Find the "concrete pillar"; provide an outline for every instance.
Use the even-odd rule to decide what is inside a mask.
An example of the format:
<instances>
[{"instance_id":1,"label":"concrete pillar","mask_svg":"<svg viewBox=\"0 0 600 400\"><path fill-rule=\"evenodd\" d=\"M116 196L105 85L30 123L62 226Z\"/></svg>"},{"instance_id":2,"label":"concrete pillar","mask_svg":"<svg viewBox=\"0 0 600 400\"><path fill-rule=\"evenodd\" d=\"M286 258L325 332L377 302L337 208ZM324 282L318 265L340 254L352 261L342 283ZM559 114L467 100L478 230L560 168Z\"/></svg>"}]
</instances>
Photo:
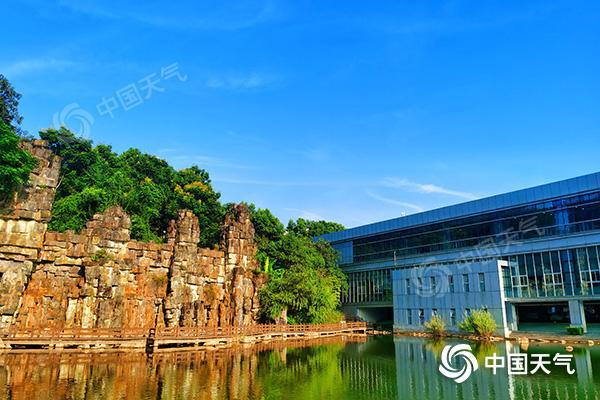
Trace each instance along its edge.
<instances>
[{"instance_id":1,"label":"concrete pillar","mask_svg":"<svg viewBox=\"0 0 600 400\"><path fill-rule=\"evenodd\" d=\"M507 326L510 331L517 331L518 329L518 325L516 309L515 305L511 303L507 302L505 304L506 312Z\"/></svg>"},{"instance_id":2,"label":"concrete pillar","mask_svg":"<svg viewBox=\"0 0 600 400\"><path fill-rule=\"evenodd\" d=\"M584 333L587 333L587 327L585 317L585 313L582 301L578 300L569 300L568 305L569 309L570 321L571 326L578 326L583 327Z\"/></svg>"}]
</instances>

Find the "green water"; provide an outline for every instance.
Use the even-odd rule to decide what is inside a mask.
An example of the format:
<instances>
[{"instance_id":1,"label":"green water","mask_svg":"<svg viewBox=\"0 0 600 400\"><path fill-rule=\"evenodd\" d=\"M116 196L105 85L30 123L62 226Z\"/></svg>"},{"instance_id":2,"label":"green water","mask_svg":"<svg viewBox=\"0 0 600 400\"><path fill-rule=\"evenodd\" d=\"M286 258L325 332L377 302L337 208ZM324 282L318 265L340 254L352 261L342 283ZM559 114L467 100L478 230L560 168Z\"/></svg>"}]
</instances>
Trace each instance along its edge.
<instances>
[{"instance_id":1,"label":"green water","mask_svg":"<svg viewBox=\"0 0 600 400\"><path fill-rule=\"evenodd\" d=\"M569 376L563 368L552 368L552 375L510 376L502 369L495 377L489 369L479 368L465 383L457 384L441 375L438 370L440 353L445 345L458 342L437 342L415 338L372 337L361 341L334 339L313 343L276 343L252 347L205 351L161 352L149 358L139 353L0 353L0 398L29 400L48 399L281 399L292 400L337 399L600 399L600 349L583 347L574 349L576 374ZM508 352L548 353L565 352L563 346L531 346L526 350L509 343L479 345L472 343L474 354L481 366L485 357L494 353L502 355Z\"/></svg>"}]
</instances>

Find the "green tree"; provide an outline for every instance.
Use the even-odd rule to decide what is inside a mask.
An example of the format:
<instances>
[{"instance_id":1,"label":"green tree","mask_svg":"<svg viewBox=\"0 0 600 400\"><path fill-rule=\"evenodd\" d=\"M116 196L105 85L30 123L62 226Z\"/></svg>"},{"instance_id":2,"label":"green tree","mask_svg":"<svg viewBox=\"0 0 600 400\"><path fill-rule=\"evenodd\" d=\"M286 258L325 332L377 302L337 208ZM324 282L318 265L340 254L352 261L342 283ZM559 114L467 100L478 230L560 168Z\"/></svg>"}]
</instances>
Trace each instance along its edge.
<instances>
[{"instance_id":1,"label":"green tree","mask_svg":"<svg viewBox=\"0 0 600 400\"><path fill-rule=\"evenodd\" d=\"M193 166L176 172L175 179L175 185L174 192L177 196L174 205L176 209L180 209L184 208L191 209L198 218L201 229L199 244L203 247L209 247L217 245L220 241L221 225L225 215L225 208L220 202L220 193L214 190L209 174L206 170L202 169L197 166Z\"/></svg>"},{"instance_id":2,"label":"green tree","mask_svg":"<svg viewBox=\"0 0 600 400\"><path fill-rule=\"evenodd\" d=\"M0 120L11 127L15 133L21 133L19 126L23 119L18 110L19 102L22 94L17 93L5 76L0 73Z\"/></svg>"},{"instance_id":3,"label":"green tree","mask_svg":"<svg viewBox=\"0 0 600 400\"><path fill-rule=\"evenodd\" d=\"M267 283L260 293L262 311L264 318L275 320L285 311L290 322L297 323L321 323L339 320L340 315L337 310L340 304L340 295L347 287L345 276L337 264L337 255L328 243L321 241L316 243L307 237L288 232L278 242L269 242L264 251L270 259L274 259L277 267L271 274Z\"/></svg>"},{"instance_id":4,"label":"green tree","mask_svg":"<svg viewBox=\"0 0 600 400\"><path fill-rule=\"evenodd\" d=\"M207 247L218 245L220 237L220 228L224 215L223 207L219 200L220 194L213 189L209 175L206 171L195 166L183 170L177 171L165 161L155 156L143 153L137 149L130 149L119 155L114 152L110 146L102 145L94 146L92 142L78 137L63 127L57 130L50 129L40 132L40 137L48 142L51 149L63 158L60 183L57 192L50 229L61 231L68 229L79 231L94 214L112 205L121 205L132 219L132 237L144 241L160 241L164 239L169 220L177 218L178 210L184 208L192 210L198 218L201 227L200 246Z\"/></svg>"},{"instance_id":5,"label":"green tree","mask_svg":"<svg viewBox=\"0 0 600 400\"><path fill-rule=\"evenodd\" d=\"M36 159L26 151L19 147L20 138L4 120L0 120L0 203L4 203L10 199L12 195L19 187L27 182L30 174L36 164Z\"/></svg>"},{"instance_id":6,"label":"green tree","mask_svg":"<svg viewBox=\"0 0 600 400\"><path fill-rule=\"evenodd\" d=\"M259 247L264 247L267 243L279 241L285 233L285 227L277 217L273 215L269 209L256 209L255 205L250 205L249 208L251 213L251 217L255 230L255 236Z\"/></svg>"},{"instance_id":7,"label":"green tree","mask_svg":"<svg viewBox=\"0 0 600 400\"><path fill-rule=\"evenodd\" d=\"M290 220L287 228L288 232L292 232L299 235L306 236L312 238L323 235L329 233L340 231L345 229L345 227L339 223L326 221L313 221L300 218L296 221Z\"/></svg>"}]
</instances>

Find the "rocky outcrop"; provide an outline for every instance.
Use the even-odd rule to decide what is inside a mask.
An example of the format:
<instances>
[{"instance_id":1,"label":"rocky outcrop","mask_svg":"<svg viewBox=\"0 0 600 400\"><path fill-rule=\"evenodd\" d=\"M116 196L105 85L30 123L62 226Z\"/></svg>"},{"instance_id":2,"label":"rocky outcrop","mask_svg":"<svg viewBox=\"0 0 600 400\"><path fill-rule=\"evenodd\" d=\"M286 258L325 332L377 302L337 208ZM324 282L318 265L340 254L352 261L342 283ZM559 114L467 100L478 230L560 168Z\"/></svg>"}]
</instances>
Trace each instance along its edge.
<instances>
[{"instance_id":1,"label":"rocky outcrop","mask_svg":"<svg viewBox=\"0 0 600 400\"><path fill-rule=\"evenodd\" d=\"M0 329L81 328L149 328L157 326L209 326L248 325L254 323L258 309L258 290L263 280L256 271L254 231L247 208L239 205L228 214L224 223L220 250L198 248L197 244L201 228L195 215L187 210L180 211L178 220L170 222L166 244L138 242L130 238L130 219L120 207L112 207L94 217L80 233L47 231L51 205L58 182L60 160L45 148L43 142L37 141L26 146L40 161L28 187L23 189L0 217Z\"/></svg>"},{"instance_id":2,"label":"rocky outcrop","mask_svg":"<svg viewBox=\"0 0 600 400\"><path fill-rule=\"evenodd\" d=\"M30 175L29 183L16 193L9 204L4 204L0 210L0 329L8 327L11 323L21 303L22 296L40 252L43 246L47 224L51 217L51 209L59 176L61 159L53 154L43 141L22 142L23 147L33 155L38 161L37 165Z\"/></svg>"}]
</instances>

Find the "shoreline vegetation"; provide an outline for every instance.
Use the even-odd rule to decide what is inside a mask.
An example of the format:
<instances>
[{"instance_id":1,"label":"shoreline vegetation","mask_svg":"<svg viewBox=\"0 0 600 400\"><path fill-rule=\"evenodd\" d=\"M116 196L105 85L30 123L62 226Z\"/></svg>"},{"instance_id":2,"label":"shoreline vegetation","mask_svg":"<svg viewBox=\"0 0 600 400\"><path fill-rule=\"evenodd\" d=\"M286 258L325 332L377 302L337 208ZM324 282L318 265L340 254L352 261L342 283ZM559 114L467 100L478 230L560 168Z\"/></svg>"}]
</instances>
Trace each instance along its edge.
<instances>
[{"instance_id":1,"label":"shoreline vegetation","mask_svg":"<svg viewBox=\"0 0 600 400\"><path fill-rule=\"evenodd\" d=\"M447 332L441 336L437 336L430 332L424 331L409 331L393 329L393 337L415 337L435 340L456 339L465 340L478 343L493 342L516 342L525 346L531 343L547 344L549 343L567 345L584 345L591 346L600 345L600 337L581 337L565 334L550 334L531 332L513 332L510 336L506 337L497 335L491 335L486 340L482 340L480 336L463 332Z\"/></svg>"}]
</instances>

